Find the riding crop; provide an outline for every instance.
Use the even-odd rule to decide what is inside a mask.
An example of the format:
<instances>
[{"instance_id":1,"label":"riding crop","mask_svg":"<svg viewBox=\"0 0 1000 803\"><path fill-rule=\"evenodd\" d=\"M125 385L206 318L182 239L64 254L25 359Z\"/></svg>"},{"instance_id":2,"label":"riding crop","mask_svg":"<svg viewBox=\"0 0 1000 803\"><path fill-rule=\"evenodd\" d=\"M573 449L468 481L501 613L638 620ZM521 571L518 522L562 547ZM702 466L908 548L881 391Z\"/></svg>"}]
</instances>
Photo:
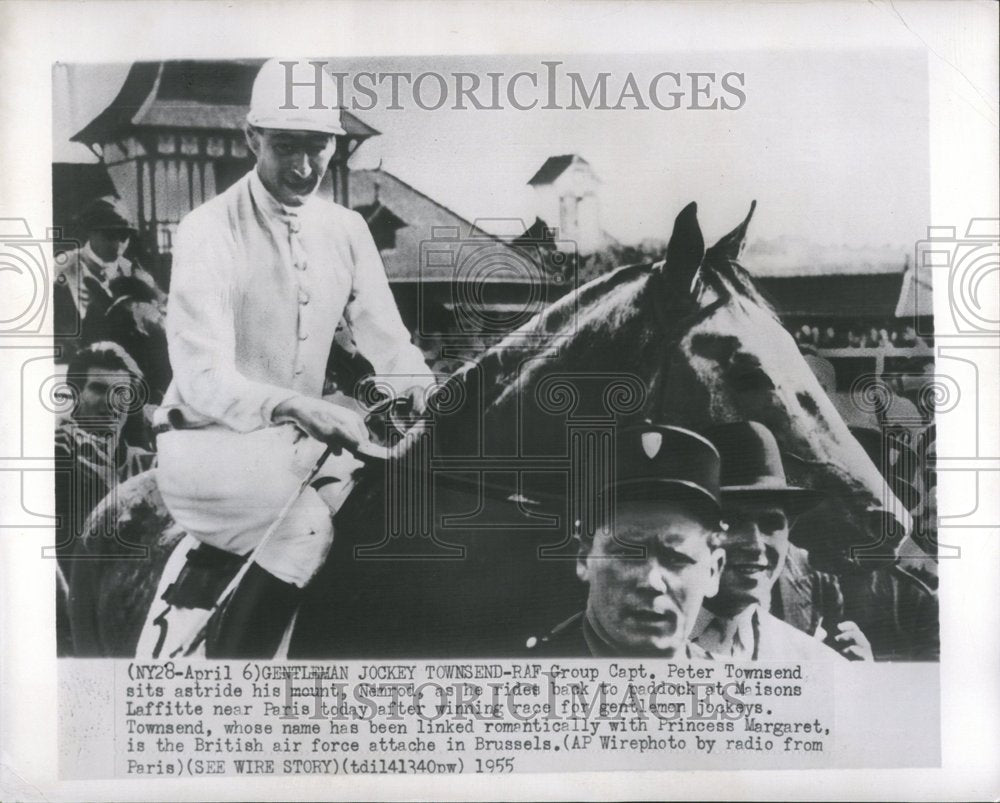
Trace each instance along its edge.
<instances>
[{"instance_id":1,"label":"riding crop","mask_svg":"<svg viewBox=\"0 0 1000 803\"><path fill-rule=\"evenodd\" d=\"M336 448L330 444L324 451L315 464L283 506L261 540L249 555L247 559L213 604L190 630L177 648L170 655L170 659L179 655L188 656L193 652L205 637L211 617L215 615L242 580L255 560L260 551L268 542L287 517L292 508L305 490L316 477L326 461Z\"/></svg>"}]
</instances>

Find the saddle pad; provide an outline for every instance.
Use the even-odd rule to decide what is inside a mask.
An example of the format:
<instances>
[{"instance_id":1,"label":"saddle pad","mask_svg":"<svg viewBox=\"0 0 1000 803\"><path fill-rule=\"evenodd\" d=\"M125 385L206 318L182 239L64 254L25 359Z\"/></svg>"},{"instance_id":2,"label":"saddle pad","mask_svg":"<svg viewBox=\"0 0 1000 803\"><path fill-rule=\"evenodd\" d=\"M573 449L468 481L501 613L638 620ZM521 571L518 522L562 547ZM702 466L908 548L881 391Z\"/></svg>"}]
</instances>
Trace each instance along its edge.
<instances>
[{"instance_id":1,"label":"saddle pad","mask_svg":"<svg viewBox=\"0 0 1000 803\"><path fill-rule=\"evenodd\" d=\"M197 583L181 583L181 576L189 567L188 576L192 574L189 565L189 552L194 554L194 575L206 568L206 553L208 566L212 566L217 557L205 552L200 542L186 533L172 551L158 583L154 600L147 614L136 648L136 658L142 660L167 660L182 643L204 620L206 607L190 607L191 601L202 604L207 597L206 586L219 584L219 594L243 563L243 558L229 555L219 561L224 570L218 579L199 578ZM275 658L282 659L286 657L296 617L292 617ZM203 641L187 660L206 660L205 645ZM207 547L212 552L219 551ZM207 605L214 604L214 599Z\"/></svg>"}]
</instances>

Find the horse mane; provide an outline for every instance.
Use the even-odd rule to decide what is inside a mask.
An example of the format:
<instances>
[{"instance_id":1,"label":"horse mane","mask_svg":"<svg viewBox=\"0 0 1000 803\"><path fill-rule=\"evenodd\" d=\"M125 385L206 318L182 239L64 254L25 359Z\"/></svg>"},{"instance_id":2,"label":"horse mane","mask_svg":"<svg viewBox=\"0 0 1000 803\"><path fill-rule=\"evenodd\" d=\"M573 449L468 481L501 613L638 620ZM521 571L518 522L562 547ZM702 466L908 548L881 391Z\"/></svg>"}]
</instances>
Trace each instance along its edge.
<instances>
[{"instance_id":1,"label":"horse mane","mask_svg":"<svg viewBox=\"0 0 1000 803\"><path fill-rule=\"evenodd\" d=\"M780 322L780 317L773 302L758 286L751 275L739 261L714 253L710 248L699 271L699 278L721 294L746 300L764 309Z\"/></svg>"},{"instance_id":2,"label":"horse mane","mask_svg":"<svg viewBox=\"0 0 1000 803\"><path fill-rule=\"evenodd\" d=\"M579 334L581 324L589 330L613 329L617 320L612 314L616 310L609 296L617 289L633 284L651 272L652 263L639 263L620 267L599 276L564 296L538 313L522 326L511 332L481 355L466 362L449 377L445 385L455 382L465 384L471 371L478 370L487 386L496 382L501 376L519 365L526 358L553 352L567 343L571 337Z\"/></svg>"},{"instance_id":3,"label":"horse mane","mask_svg":"<svg viewBox=\"0 0 1000 803\"><path fill-rule=\"evenodd\" d=\"M645 262L622 266L596 277L545 308L477 357L467 361L446 379L439 391L445 399L463 397L471 375L477 372L486 388L499 388L498 398L513 391L512 377L526 359L552 356L582 331L600 335L602 331L613 332L621 322L626 309L618 291L636 299L654 273L654 263ZM722 298L749 302L764 309L780 321L774 305L758 288L751 275L739 262L709 249L697 273L697 281L712 288ZM397 456L407 453L422 428L417 425L398 445ZM532 370L540 370L545 361L539 358L534 369L530 368L521 377L525 379ZM634 312L635 306L628 306L626 312Z\"/></svg>"}]
</instances>

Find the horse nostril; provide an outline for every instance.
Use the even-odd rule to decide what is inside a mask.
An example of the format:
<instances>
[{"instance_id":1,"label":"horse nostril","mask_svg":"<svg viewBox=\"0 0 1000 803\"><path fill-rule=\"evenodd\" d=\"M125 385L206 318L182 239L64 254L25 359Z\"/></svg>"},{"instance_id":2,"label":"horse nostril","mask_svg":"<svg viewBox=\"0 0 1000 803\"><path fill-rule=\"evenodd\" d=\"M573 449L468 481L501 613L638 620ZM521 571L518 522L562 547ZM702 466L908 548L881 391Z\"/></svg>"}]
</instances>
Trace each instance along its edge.
<instances>
[{"instance_id":1,"label":"horse nostril","mask_svg":"<svg viewBox=\"0 0 1000 803\"><path fill-rule=\"evenodd\" d=\"M761 369L755 369L735 377L733 381L733 386L736 391L741 393L764 392L771 392L776 388L769 376Z\"/></svg>"}]
</instances>

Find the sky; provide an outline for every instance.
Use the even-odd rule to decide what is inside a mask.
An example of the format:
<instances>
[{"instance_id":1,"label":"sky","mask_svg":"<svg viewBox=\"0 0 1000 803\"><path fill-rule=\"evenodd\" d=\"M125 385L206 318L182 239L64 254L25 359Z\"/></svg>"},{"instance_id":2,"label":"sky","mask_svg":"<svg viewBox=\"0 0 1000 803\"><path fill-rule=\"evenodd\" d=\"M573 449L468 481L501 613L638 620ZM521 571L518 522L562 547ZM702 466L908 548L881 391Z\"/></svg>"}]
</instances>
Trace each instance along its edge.
<instances>
[{"instance_id":1,"label":"sky","mask_svg":"<svg viewBox=\"0 0 1000 803\"><path fill-rule=\"evenodd\" d=\"M916 50L687 52L564 56L556 74L558 104L570 105L568 72L578 72L589 88L598 72L609 72L610 106L631 72L650 109L530 109L455 109L453 88L443 109L421 110L404 84L398 109L390 109L388 83L381 84L376 108L353 113L383 133L363 143L352 159L352 168L380 165L468 219L534 218L535 206L528 180L548 156L574 152L589 161L600 180L601 226L621 242L669 238L673 218L689 201L696 200L706 240L712 241L738 224L755 198L758 203L751 239L802 241L830 247L911 251L929 219L927 57ZM87 149L68 140L115 96L129 67L125 65L57 65L53 73L55 161L94 161ZM438 72L454 87L454 72L477 72L487 87L486 72L504 72L505 80L518 71L534 72L545 87L545 56L331 58L331 70L349 73L348 84L358 72ZM737 110L656 109L649 101L648 84L652 76L664 72L741 72L746 100ZM545 93L521 82L523 96L545 100ZM425 105L434 104L436 83L424 84ZM370 101L359 93L348 91L344 100ZM481 88L479 96L489 103L489 93Z\"/></svg>"}]
</instances>

